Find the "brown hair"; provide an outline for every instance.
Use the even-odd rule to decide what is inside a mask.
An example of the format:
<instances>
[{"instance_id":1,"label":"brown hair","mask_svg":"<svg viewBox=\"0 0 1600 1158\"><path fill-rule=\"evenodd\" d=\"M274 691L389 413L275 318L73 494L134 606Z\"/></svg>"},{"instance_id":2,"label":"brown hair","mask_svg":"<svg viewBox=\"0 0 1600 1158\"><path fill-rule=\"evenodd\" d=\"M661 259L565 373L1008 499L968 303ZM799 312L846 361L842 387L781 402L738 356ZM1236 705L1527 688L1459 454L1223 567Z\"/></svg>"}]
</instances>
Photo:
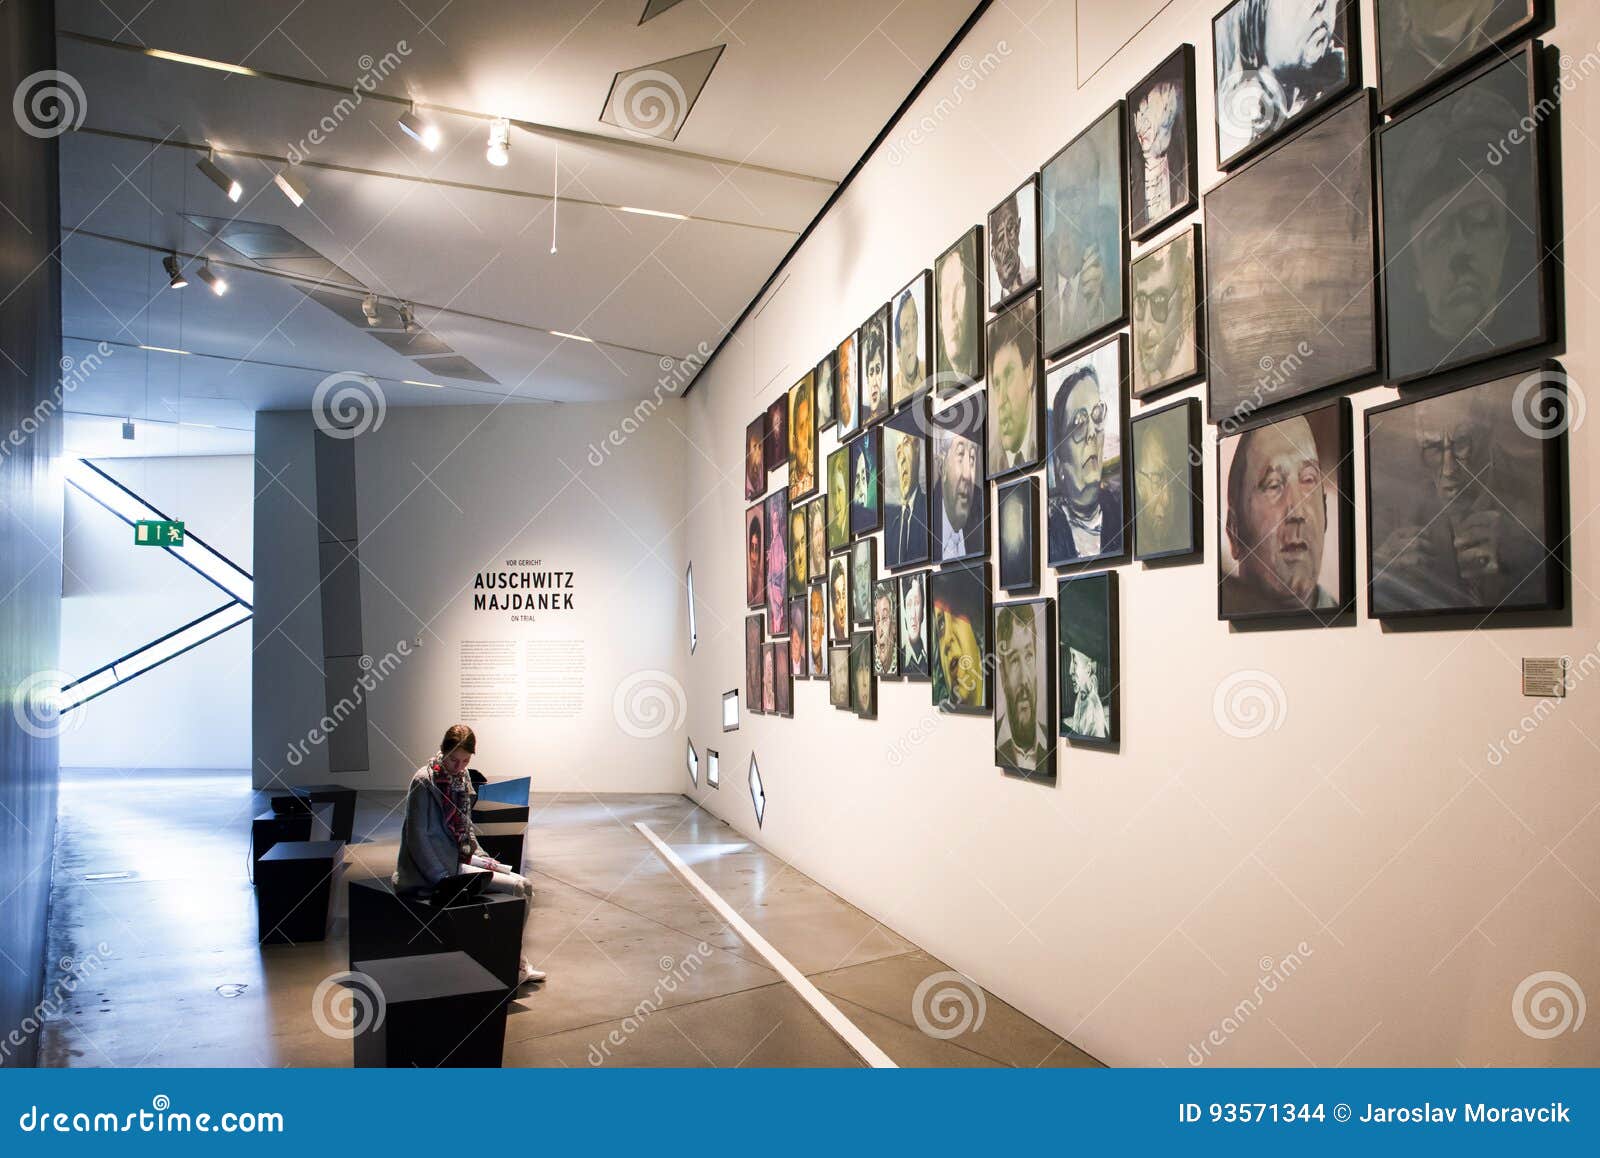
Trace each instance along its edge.
<instances>
[{"instance_id":1,"label":"brown hair","mask_svg":"<svg viewBox=\"0 0 1600 1158\"><path fill-rule=\"evenodd\" d=\"M448 728L441 743L440 752L447 757L457 750L463 751L470 755L475 754L476 744L475 732L466 724L455 724Z\"/></svg>"}]
</instances>

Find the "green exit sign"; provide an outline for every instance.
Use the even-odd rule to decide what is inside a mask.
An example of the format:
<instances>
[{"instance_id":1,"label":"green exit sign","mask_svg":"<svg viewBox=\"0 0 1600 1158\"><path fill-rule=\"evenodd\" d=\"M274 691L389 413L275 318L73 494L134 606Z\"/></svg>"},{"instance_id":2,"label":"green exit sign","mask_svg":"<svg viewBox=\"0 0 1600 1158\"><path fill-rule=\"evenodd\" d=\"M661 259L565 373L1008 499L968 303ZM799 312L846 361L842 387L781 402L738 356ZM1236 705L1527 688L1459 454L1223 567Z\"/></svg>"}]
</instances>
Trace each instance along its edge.
<instances>
[{"instance_id":1,"label":"green exit sign","mask_svg":"<svg viewBox=\"0 0 1600 1158\"><path fill-rule=\"evenodd\" d=\"M139 520L135 524L135 544L164 547L177 547L183 545L185 538L184 523L180 521Z\"/></svg>"}]
</instances>

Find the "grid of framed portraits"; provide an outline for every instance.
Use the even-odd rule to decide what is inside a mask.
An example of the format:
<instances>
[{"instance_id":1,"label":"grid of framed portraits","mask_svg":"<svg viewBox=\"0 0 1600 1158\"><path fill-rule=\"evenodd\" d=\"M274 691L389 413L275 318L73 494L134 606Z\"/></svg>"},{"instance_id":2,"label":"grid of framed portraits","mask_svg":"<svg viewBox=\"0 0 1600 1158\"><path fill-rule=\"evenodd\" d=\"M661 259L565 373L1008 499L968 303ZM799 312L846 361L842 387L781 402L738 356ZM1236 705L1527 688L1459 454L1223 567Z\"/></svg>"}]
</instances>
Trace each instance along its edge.
<instances>
[{"instance_id":1,"label":"grid of framed portraits","mask_svg":"<svg viewBox=\"0 0 1600 1158\"><path fill-rule=\"evenodd\" d=\"M891 408L889 369L889 331L888 326L889 308L886 304L873 313L858 330L859 394L860 426L868 427L886 418Z\"/></svg>"},{"instance_id":2,"label":"grid of framed portraits","mask_svg":"<svg viewBox=\"0 0 1600 1158\"><path fill-rule=\"evenodd\" d=\"M1316 3L1284 3L1279 0L1232 0L1213 19L1214 100L1218 167L1225 170L1262 148L1360 83L1359 14L1354 0L1322 0Z\"/></svg>"},{"instance_id":3,"label":"grid of framed portraits","mask_svg":"<svg viewBox=\"0 0 1600 1158\"><path fill-rule=\"evenodd\" d=\"M1133 557L1139 561L1154 561L1193 556L1203 548L1201 514L1203 481L1201 473L1202 453L1200 403L1191 397L1154 410L1141 411L1130 423Z\"/></svg>"},{"instance_id":4,"label":"grid of framed portraits","mask_svg":"<svg viewBox=\"0 0 1600 1158\"><path fill-rule=\"evenodd\" d=\"M1131 342L1133 350L1132 395L1140 399L1188 383L1205 373L1200 338L1203 328L1201 226L1196 224L1141 254L1132 264Z\"/></svg>"},{"instance_id":5,"label":"grid of framed portraits","mask_svg":"<svg viewBox=\"0 0 1600 1158\"><path fill-rule=\"evenodd\" d=\"M1044 354L1050 358L1120 323L1126 316L1127 231L1124 169L1124 103L1119 101L1042 166L1040 173L1041 203L1041 330Z\"/></svg>"},{"instance_id":6,"label":"grid of framed portraits","mask_svg":"<svg viewBox=\"0 0 1600 1158\"><path fill-rule=\"evenodd\" d=\"M817 458L818 438L815 405L815 374L809 372L790 388L787 396L789 447L789 492L792 501L799 501L816 494L818 489Z\"/></svg>"},{"instance_id":7,"label":"grid of framed portraits","mask_svg":"<svg viewBox=\"0 0 1600 1158\"><path fill-rule=\"evenodd\" d=\"M985 312L983 227L976 224L938 257L933 269L934 321L934 395L937 402L948 401L985 376L983 348Z\"/></svg>"},{"instance_id":8,"label":"grid of framed portraits","mask_svg":"<svg viewBox=\"0 0 1600 1158\"><path fill-rule=\"evenodd\" d=\"M935 705L943 712L963 714L987 714L991 704L990 673L984 658L990 654L988 638L991 595L988 562L973 562L936 570L930 577L930 601L932 608L932 695Z\"/></svg>"},{"instance_id":9,"label":"grid of framed portraits","mask_svg":"<svg viewBox=\"0 0 1600 1158\"><path fill-rule=\"evenodd\" d=\"M1537 40L1471 74L1383 127L1378 134L1382 166L1383 274L1389 380L1399 384L1462 365L1549 342L1555 329L1551 299L1555 261L1550 259L1546 213L1546 128L1539 112L1541 47Z\"/></svg>"},{"instance_id":10,"label":"grid of framed portraits","mask_svg":"<svg viewBox=\"0 0 1600 1158\"><path fill-rule=\"evenodd\" d=\"M1566 375L1558 363L1366 411L1368 610L1374 618L1385 619L1443 614L1558 609L1564 605L1563 442L1568 423Z\"/></svg>"},{"instance_id":11,"label":"grid of framed portraits","mask_svg":"<svg viewBox=\"0 0 1600 1158\"><path fill-rule=\"evenodd\" d=\"M868 535L879 529L882 523L880 432L876 429L869 429L848 444L850 479L850 531L853 538Z\"/></svg>"},{"instance_id":12,"label":"grid of framed portraits","mask_svg":"<svg viewBox=\"0 0 1600 1158\"><path fill-rule=\"evenodd\" d=\"M1053 602L1047 599L997 604L992 612L995 667L994 757L996 766L1012 775L1054 782L1056 743L1051 721L1055 710L1055 665L1053 661L1056 646Z\"/></svg>"},{"instance_id":13,"label":"grid of framed portraits","mask_svg":"<svg viewBox=\"0 0 1600 1158\"><path fill-rule=\"evenodd\" d=\"M879 580L875 585L872 604L873 620L873 662L875 674L881 678L899 678L899 642L898 583L893 576Z\"/></svg>"},{"instance_id":14,"label":"grid of framed portraits","mask_svg":"<svg viewBox=\"0 0 1600 1158\"><path fill-rule=\"evenodd\" d=\"M872 627L872 599L877 577L876 539L868 538L853 542L848 556L850 569L849 590L851 624L859 629Z\"/></svg>"},{"instance_id":15,"label":"grid of framed portraits","mask_svg":"<svg viewBox=\"0 0 1600 1158\"><path fill-rule=\"evenodd\" d=\"M1114 745L1119 742L1120 690L1118 575L1113 571L1059 579L1057 590L1057 610L1059 618L1059 655L1063 674L1059 708L1059 735L1076 744Z\"/></svg>"},{"instance_id":16,"label":"grid of framed portraits","mask_svg":"<svg viewBox=\"0 0 1600 1158\"><path fill-rule=\"evenodd\" d=\"M1049 415L1049 450L1046 474L1048 497L1047 532L1049 565L1061 567L1117 557L1124 553L1125 472L1123 451L1126 416L1125 337L1119 334L1051 368L1046 380Z\"/></svg>"},{"instance_id":17,"label":"grid of framed portraits","mask_svg":"<svg viewBox=\"0 0 1600 1158\"><path fill-rule=\"evenodd\" d=\"M984 555L988 551L986 457L986 397L974 391L931 417L933 473L932 489L934 508L931 524L933 533L935 561L942 564L962 561Z\"/></svg>"},{"instance_id":18,"label":"grid of framed portraits","mask_svg":"<svg viewBox=\"0 0 1600 1158\"><path fill-rule=\"evenodd\" d=\"M1353 608L1353 545L1351 411L1349 401L1341 400L1301 413L1262 422L1218 441L1218 615L1222 620L1331 620Z\"/></svg>"},{"instance_id":19,"label":"grid of framed portraits","mask_svg":"<svg viewBox=\"0 0 1600 1158\"><path fill-rule=\"evenodd\" d=\"M899 619L899 669L902 676L911 680L927 680L932 677L929 651L927 609L929 570L899 575L898 609Z\"/></svg>"},{"instance_id":20,"label":"grid of framed portraits","mask_svg":"<svg viewBox=\"0 0 1600 1158\"><path fill-rule=\"evenodd\" d=\"M890 400L892 409L903 407L922 395L928 386L931 354L931 326L929 312L931 273L923 269L895 295L890 304L891 374Z\"/></svg>"},{"instance_id":21,"label":"grid of framed portraits","mask_svg":"<svg viewBox=\"0 0 1600 1158\"><path fill-rule=\"evenodd\" d=\"M875 719L877 715L877 680L873 661L874 639L872 631L859 631L852 634L849 650L848 664L850 676L850 708L860 719Z\"/></svg>"},{"instance_id":22,"label":"grid of framed portraits","mask_svg":"<svg viewBox=\"0 0 1600 1158\"><path fill-rule=\"evenodd\" d=\"M882 428L881 441L883 463L882 496L882 516L885 569L895 571L928 562L931 551L929 524L929 413L927 399L920 399L892 417Z\"/></svg>"},{"instance_id":23,"label":"grid of framed portraits","mask_svg":"<svg viewBox=\"0 0 1600 1158\"><path fill-rule=\"evenodd\" d=\"M1377 35L1378 85L1381 107L1386 113L1420 96L1450 76L1490 55L1496 48L1543 25L1550 7L1546 0L1374 0Z\"/></svg>"},{"instance_id":24,"label":"grid of framed portraits","mask_svg":"<svg viewBox=\"0 0 1600 1158\"><path fill-rule=\"evenodd\" d=\"M986 338L988 353L987 416L989 478L998 478L1037 466L1041 455L1040 389L1041 363L1038 323L1039 297L1035 294L1018 300L990 321Z\"/></svg>"},{"instance_id":25,"label":"grid of framed portraits","mask_svg":"<svg viewBox=\"0 0 1600 1158\"><path fill-rule=\"evenodd\" d=\"M829 560L828 592L829 600L829 639L835 643L848 643L851 625L850 582L850 561L848 555L833 555Z\"/></svg>"},{"instance_id":26,"label":"grid of framed portraits","mask_svg":"<svg viewBox=\"0 0 1600 1158\"><path fill-rule=\"evenodd\" d=\"M1025 181L989 212L987 219L989 244L988 263L988 304L990 311L997 311L1038 285L1040 273L1039 254L1040 187L1037 176L1029 176Z\"/></svg>"},{"instance_id":27,"label":"grid of framed portraits","mask_svg":"<svg viewBox=\"0 0 1600 1158\"><path fill-rule=\"evenodd\" d=\"M857 335L853 333L844 338L834 352L836 392L834 412L836 431L841 442L852 436L860 429L858 359Z\"/></svg>"},{"instance_id":28,"label":"grid of framed portraits","mask_svg":"<svg viewBox=\"0 0 1600 1158\"><path fill-rule=\"evenodd\" d=\"M745 445L745 478L744 491L747 502L763 498L767 488L767 474L765 462L765 449L767 422L765 412L747 426Z\"/></svg>"},{"instance_id":29,"label":"grid of framed portraits","mask_svg":"<svg viewBox=\"0 0 1600 1158\"><path fill-rule=\"evenodd\" d=\"M1196 134L1194 46L1184 43L1128 93L1128 191L1129 233L1137 241L1148 237L1179 216L1195 208L1197 198L1194 159Z\"/></svg>"},{"instance_id":30,"label":"grid of framed portraits","mask_svg":"<svg viewBox=\"0 0 1600 1158\"><path fill-rule=\"evenodd\" d=\"M1001 589L1010 593L1037 591L1040 584L1040 555L1037 533L1039 521L1039 482L1036 476L1028 476L998 485L996 493L996 515L998 530L998 584Z\"/></svg>"}]
</instances>

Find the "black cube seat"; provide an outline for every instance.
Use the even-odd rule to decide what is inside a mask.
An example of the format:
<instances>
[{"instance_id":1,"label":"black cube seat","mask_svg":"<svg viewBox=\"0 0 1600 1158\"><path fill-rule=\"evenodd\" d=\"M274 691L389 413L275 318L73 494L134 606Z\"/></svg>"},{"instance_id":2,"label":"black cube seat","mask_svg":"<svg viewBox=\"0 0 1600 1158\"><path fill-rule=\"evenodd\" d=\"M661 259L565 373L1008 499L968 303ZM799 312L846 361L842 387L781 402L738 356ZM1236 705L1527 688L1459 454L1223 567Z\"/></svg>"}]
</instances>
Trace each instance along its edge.
<instances>
[{"instance_id":1,"label":"black cube seat","mask_svg":"<svg viewBox=\"0 0 1600 1158\"><path fill-rule=\"evenodd\" d=\"M257 869L262 856L278 843L286 841L310 841L313 817L309 811L287 812L268 811L256 816L252 822L252 862Z\"/></svg>"},{"instance_id":2,"label":"black cube seat","mask_svg":"<svg viewBox=\"0 0 1600 1158\"><path fill-rule=\"evenodd\" d=\"M387 879L351 880L349 890L349 955L352 971L356 971L355 962L460 951L465 952L498 979L508 990L516 985L527 902L523 897L506 894L487 894L477 897L458 897L447 904L437 905L423 897L398 894Z\"/></svg>"},{"instance_id":3,"label":"black cube seat","mask_svg":"<svg viewBox=\"0 0 1600 1158\"><path fill-rule=\"evenodd\" d=\"M373 1068L501 1067L507 1007L511 995L504 985L465 952L455 952L355 961L351 970L369 978L383 1016L367 1018L367 1026L353 1040L355 1066Z\"/></svg>"},{"instance_id":4,"label":"black cube seat","mask_svg":"<svg viewBox=\"0 0 1600 1158\"><path fill-rule=\"evenodd\" d=\"M511 867L514 872L521 873L526 825L522 823L497 823L475 824L474 829L483 851L496 860Z\"/></svg>"},{"instance_id":5,"label":"black cube seat","mask_svg":"<svg viewBox=\"0 0 1600 1158\"><path fill-rule=\"evenodd\" d=\"M321 803L331 804L333 808L332 839L347 842L352 841L357 793L356 789L334 784L322 785L298 786L291 790L293 795L314 804Z\"/></svg>"},{"instance_id":6,"label":"black cube seat","mask_svg":"<svg viewBox=\"0 0 1600 1158\"><path fill-rule=\"evenodd\" d=\"M519 823L525 825L529 819L529 807L525 804L521 805L481 799L472 808L471 816L473 821L479 825L487 823Z\"/></svg>"},{"instance_id":7,"label":"black cube seat","mask_svg":"<svg viewBox=\"0 0 1600 1158\"><path fill-rule=\"evenodd\" d=\"M256 868L256 896L258 915L258 940L262 943L298 943L325 939L331 917L333 888L343 870L344 844L338 841L284 841L276 844L263 855Z\"/></svg>"}]
</instances>

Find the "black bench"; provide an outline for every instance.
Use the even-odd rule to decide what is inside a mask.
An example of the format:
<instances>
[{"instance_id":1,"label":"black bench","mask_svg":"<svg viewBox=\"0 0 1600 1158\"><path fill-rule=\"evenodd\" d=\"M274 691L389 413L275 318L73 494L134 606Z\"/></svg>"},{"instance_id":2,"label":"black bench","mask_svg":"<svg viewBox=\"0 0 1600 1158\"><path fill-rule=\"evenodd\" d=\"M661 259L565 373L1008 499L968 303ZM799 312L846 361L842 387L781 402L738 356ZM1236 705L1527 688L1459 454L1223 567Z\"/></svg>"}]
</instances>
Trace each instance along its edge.
<instances>
[{"instance_id":1,"label":"black bench","mask_svg":"<svg viewBox=\"0 0 1600 1158\"><path fill-rule=\"evenodd\" d=\"M496 860L511 867L513 872L521 874L526 830L525 823L508 822L479 824L473 825L482 850Z\"/></svg>"},{"instance_id":2,"label":"black bench","mask_svg":"<svg viewBox=\"0 0 1600 1158\"><path fill-rule=\"evenodd\" d=\"M509 989L516 986L527 900L508 894L486 894L479 897L459 897L439 906L424 897L398 894L387 879L351 880L349 888L349 955L351 971L357 971L356 962L459 951L467 953Z\"/></svg>"},{"instance_id":3,"label":"black bench","mask_svg":"<svg viewBox=\"0 0 1600 1158\"><path fill-rule=\"evenodd\" d=\"M276 844L262 856L256 867L256 897L258 916L258 940L262 943L296 943L325 940L331 916L333 888L343 869L344 843L337 841L284 841Z\"/></svg>"},{"instance_id":4,"label":"black bench","mask_svg":"<svg viewBox=\"0 0 1600 1158\"><path fill-rule=\"evenodd\" d=\"M332 784L297 786L290 790L294 796L313 804L329 804L333 805L332 839L347 842L352 841L357 793L356 789Z\"/></svg>"},{"instance_id":5,"label":"black bench","mask_svg":"<svg viewBox=\"0 0 1600 1158\"><path fill-rule=\"evenodd\" d=\"M500 981L464 952L455 952L355 961L352 971L369 977L381 1016L368 1017L366 1028L353 1039L355 1066L373 1068L498 1067L502 1066L506 1013L511 994Z\"/></svg>"}]
</instances>

